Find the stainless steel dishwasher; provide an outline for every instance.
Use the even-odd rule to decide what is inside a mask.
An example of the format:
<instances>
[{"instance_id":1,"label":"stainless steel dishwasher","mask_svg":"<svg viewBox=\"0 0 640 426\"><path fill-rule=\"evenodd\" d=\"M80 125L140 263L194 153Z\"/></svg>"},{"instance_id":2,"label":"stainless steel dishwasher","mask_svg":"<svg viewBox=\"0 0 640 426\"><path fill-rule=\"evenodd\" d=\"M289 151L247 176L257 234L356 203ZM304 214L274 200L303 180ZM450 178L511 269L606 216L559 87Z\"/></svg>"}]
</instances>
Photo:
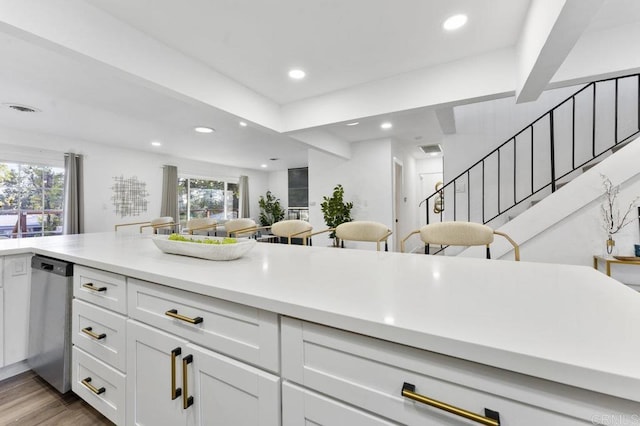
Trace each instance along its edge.
<instances>
[{"instance_id":1,"label":"stainless steel dishwasher","mask_svg":"<svg viewBox=\"0 0 640 426\"><path fill-rule=\"evenodd\" d=\"M31 261L32 270L31 281L30 315L29 334L28 363L31 369L48 382L61 393L69 392L71 381L71 309L73 270L73 264L55 259L34 255Z\"/></svg>"}]
</instances>

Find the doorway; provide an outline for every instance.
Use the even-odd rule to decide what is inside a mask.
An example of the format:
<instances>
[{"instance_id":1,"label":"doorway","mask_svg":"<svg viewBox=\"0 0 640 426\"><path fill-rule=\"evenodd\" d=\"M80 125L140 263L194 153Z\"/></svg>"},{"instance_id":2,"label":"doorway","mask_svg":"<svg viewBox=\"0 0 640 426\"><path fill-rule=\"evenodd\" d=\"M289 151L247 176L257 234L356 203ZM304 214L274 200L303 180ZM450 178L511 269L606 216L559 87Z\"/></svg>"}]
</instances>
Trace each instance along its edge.
<instances>
[{"instance_id":1,"label":"doorway","mask_svg":"<svg viewBox=\"0 0 640 426\"><path fill-rule=\"evenodd\" d=\"M403 216L403 208L405 200L403 186L404 188L403 175L403 163L398 159L394 157L393 160L393 215L393 247L395 252L400 252L401 231L403 224L402 218Z\"/></svg>"}]
</instances>

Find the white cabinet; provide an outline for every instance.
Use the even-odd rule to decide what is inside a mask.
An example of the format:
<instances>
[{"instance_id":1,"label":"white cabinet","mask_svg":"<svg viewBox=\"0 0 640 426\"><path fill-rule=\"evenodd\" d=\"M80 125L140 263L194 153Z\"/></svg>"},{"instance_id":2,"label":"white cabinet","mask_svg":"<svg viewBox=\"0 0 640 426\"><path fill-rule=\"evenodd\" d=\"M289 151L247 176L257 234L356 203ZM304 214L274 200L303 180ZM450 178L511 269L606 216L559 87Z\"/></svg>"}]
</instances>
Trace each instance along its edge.
<instances>
[{"instance_id":1,"label":"white cabinet","mask_svg":"<svg viewBox=\"0 0 640 426\"><path fill-rule=\"evenodd\" d=\"M26 359L28 352L28 344L30 296L30 264L31 254L4 256L3 278L4 308L3 312L4 326L4 354L3 365L10 365Z\"/></svg>"},{"instance_id":2,"label":"white cabinet","mask_svg":"<svg viewBox=\"0 0 640 426\"><path fill-rule=\"evenodd\" d=\"M289 318L282 318L282 378L301 386L303 391L292 396L283 391L283 408L286 413L294 405L288 398L305 402L305 410L316 410L320 404L339 406L343 403L360 409L382 419L407 425L450 425L475 424L456 415L429 404L427 400L432 399L463 410L470 416L486 417L484 424L492 424L490 419L499 413L500 424L524 426L545 425L584 425L604 414L618 418L635 418L640 411L640 404L625 400L426 351ZM339 426L345 424L339 417L327 416L323 413L321 418L310 412L299 414L295 418L309 419L314 424ZM315 393L322 394L334 402L321 401Z\"/></svg>"},{"instance_id":3,"label":"white cabinet","mask_svg":"<svg viewBox=\"0 0 640 426\"><path fill-rule=\"evenodd\" d=\"M125 425L126 401L126 317L121 314L126 313L126 277L108 272L75 265L74 270L74 298L72 308L72 390L117 425Z\"/></svg>"},{"instance_id":4,"label":"white cabinet","mask_svg":"<svg viewBox=\"0 0 640 426\"><path fill-rule=\"evenodd\" d=\"M397 426L398 423L389 421L362 410L288 382L284 382L282 388L282 396L283 426L316 425L338 425L361 426Z\"/></svg>"},{"instance_id":5,"label":"white cabinet","mask_svg":"<svg viewBox=\"0 0 640 426\"><path fill-rule=\"evenodd\" d=\"M182 393L182 351L186 349L187 341L136 322L129 320L127 324L127 362L129 369L129 373L127 377L127 399L129 403L127 414L127 425L160 425L165 424L175 426L186 425L189 415L193 418L195 414L193 409L187 410L183 409Z\"/></svg>"},{"instance_id":6,"label":"white cabinet","mask_svg":"<svg viewBox=\"0 0 640 426\"><path fill-rule=\"evenodd\" d=\"M271 371L279 372L279 331L278 318L276 314L248 306L134 279L129 279L127 294L129 317L182 337L201 346Z\"/></svg>"},{"instance_id":7,"label":"white cabinet","mask_svg":"<svg viewBox=\"0 0 640 426\"><path fill-rule=\"evenodd\" d=\"M276 426L280 424L280 381L278 377L225 356L190 343L184 339L129 319L127 326L128 373L127 377L128 401L128 425L145 425L168 424L174 425L249 426Z\"/></svg>"}]
</instances>

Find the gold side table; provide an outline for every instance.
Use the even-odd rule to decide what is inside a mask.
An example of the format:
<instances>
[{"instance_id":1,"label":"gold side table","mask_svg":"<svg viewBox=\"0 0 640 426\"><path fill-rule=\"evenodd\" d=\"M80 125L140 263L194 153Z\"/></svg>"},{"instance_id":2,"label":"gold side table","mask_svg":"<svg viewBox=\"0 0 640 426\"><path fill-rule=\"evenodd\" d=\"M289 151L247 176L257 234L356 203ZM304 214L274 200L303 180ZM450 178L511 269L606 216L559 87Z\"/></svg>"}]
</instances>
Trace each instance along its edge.
<instances>
[{"instance_id":1,"label":"gold side table","mask_svg":"<svg viewBox=\"0 0 640 426\"><path fill-rule=\"evenodd\" d=\"M616 259L612 257L607 257L599 255L593 255L593 263L594 269L598 270L598 266L599 262L604 262L605 266L606 274L607 276L611 276L611 264L637 265L640 265L640 258L634 258L637 260L633 260L630 256L630 260L622 260Z\"/></svg>"}]
</instances>

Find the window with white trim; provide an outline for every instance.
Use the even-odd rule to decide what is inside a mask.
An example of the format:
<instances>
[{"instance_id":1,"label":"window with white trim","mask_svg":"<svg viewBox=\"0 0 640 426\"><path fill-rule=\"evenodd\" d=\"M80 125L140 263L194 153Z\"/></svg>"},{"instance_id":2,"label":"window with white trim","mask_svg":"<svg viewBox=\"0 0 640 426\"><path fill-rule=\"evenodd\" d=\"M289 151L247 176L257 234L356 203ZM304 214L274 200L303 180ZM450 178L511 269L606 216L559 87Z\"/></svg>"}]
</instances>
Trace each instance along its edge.
<instances>
[{"instance_id":1,"label":"window with white trim","mask_svg":"<svg viewBox=\"0 0 640 426\"><path fill-rule=\"evenodd\" d=\"M178 182L179 211L180 223L182 227L186 226L187 220L195 218L204 218L209 217L219 219L231 219L238 218L238 208L239 202L238 189L238 182L225 181L200 178L179 177Z\"/></svg>"},{"instance_id":2,"label":"window with white trim","mask_svg":"<svg viewBox=\"0 0 640 426\"><path fill-rule=\"evenodd\" d=\"M64 173L64 168L24 163L18 163L0 162L0 238L17 238L38 236L59 235L63 233Z\"/></svg>"}]
</instances>

